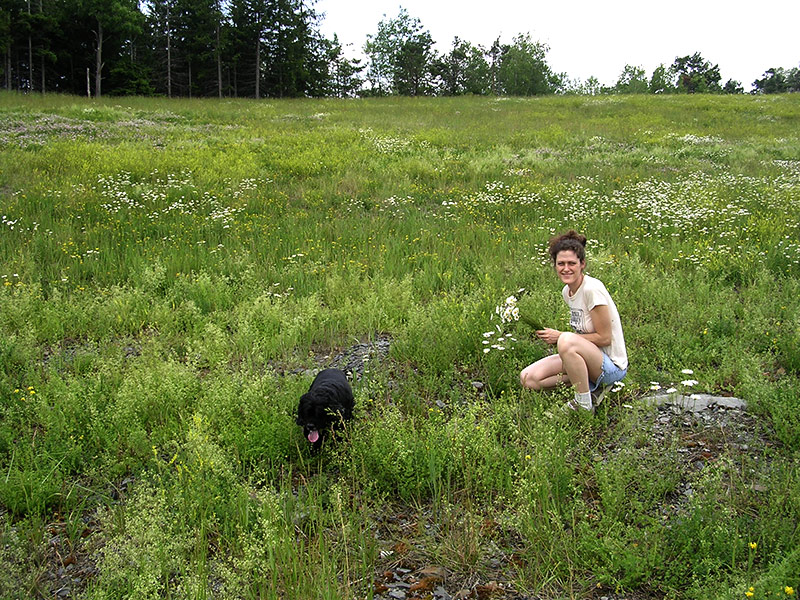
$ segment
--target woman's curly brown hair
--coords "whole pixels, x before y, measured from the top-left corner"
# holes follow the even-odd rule
[[[559,252],[567,250],[573,251],[581,262],[585,262],[585,247],[587,240],[586,236],[579,234],[574,230],[570,230],[565,233],[551,238],[549,242],[549,253],[554,264]]]

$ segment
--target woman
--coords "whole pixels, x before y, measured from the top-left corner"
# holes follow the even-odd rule
[[[586,237],[571,230],[550,240],[549,251],[556,273],[564,284],[562,295],[570,310],[570,325],[575,332],[562,332],[549,327],[535,332],[539,339],[556,346],[557,352],[526,367],[520,374],[521,383],[526,388],[536,390],[551,388],[563,383],[575,386],[575,398],[566,404],[572,410],[583,409],[592,411],[602,398],[606,386],[622,379],[627,373],[628,359],[618,311],[611,297],[602,282],[585,274],[585,251]]]

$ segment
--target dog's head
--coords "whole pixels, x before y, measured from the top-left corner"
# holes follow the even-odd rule
[[[331,424],[341,419],[342,407],[325,394],[316,394],[309,392],[302,395],[299,402],[296,423],[303,428],[304,435],[309,442],[316,445],[320,444],[326,430],[330,428]]]

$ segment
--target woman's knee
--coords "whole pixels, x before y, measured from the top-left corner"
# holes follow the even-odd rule
[[[578,341],[582,338],[573,332],[564,332],[559,336],[556,347],[558,352],[560,355],[571,351],[576,351],[578,346]]]
[[[524,369],[520,374],[520,382],[523,387],[528,389],[537,390],[541,390],[542,388],[541,382],[539,378],[535,374],[532,370]]]

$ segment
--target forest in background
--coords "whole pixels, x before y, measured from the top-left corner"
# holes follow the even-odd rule
[[[384,17],[362,47],[366,60],[348,57],[336,34],[331,40],[320,32],[322,15],[306,0],[59,0],[0,0],[0,83],[6,90],[66,93],[97,97],[104,95],[132,95],[178,97],[319,97],[457,95],[527,96],[560,93],[593,94],[612,93],[745,93],[742,82],[729,80],[723,84],[719,66],[697,52],[660,65],[650,74],[635,64],[626,65],[614,85],[604,87],[594,76],[582,81],[553,71],[547,62],[548,46],[521,32],[506,44],[499,37],[487,48],[456,37],[446,52],[439,52],[429,31],[402,7],[396,17]],[[751,84],[753,93],[800,92],[800,67],[770,67]]]

